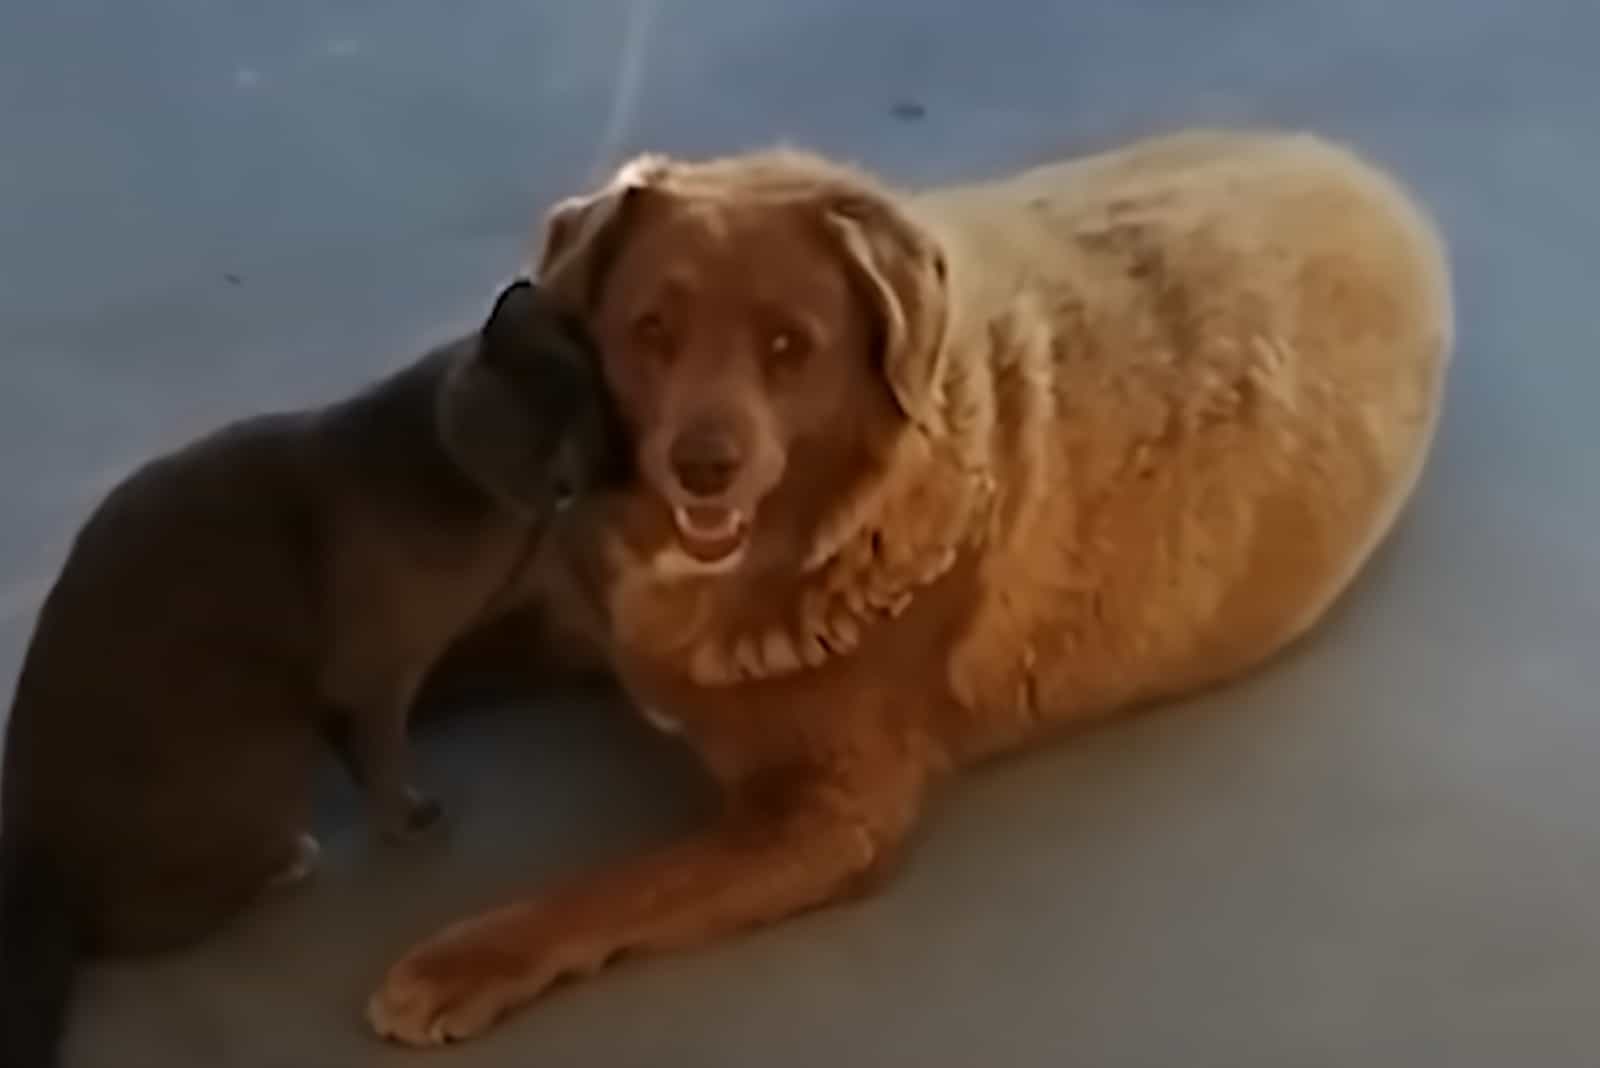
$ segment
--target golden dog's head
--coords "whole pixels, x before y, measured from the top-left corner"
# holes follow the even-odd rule
[[[548,221],[539,268],[541,282],[582,313],[601,353],[604,375],[637,447],[636,469],[663,525],[670,525],[682,568],[694,574],[789,563],[811,554],[818,529],[855,484],[886,463],[895,438],[915,426],[930,430],[940,420],[938,390],[946,310],[944,257],[934,241],[869,181],[843,168],[798,153],[779,152],[701,163],[682,163],[651,156],[633,162],[599,193],[559,204]]]

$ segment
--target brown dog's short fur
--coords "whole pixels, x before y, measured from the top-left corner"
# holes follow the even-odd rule
[[[613,465],[608,403],[578,332],[525,281],[504,290],[483,330],[435,351],[352,399],[320,409],[258,417],[234,424],[141,468],[110,493],[82,529],[38,619],[10,716],[4,780],[4,1064],[46,1063],[51,1014],[41,954],[55,957],[64,982],[72,950],[145,950],[181,944],[213,928],[277,878],[301,876],[315,853],[308,835],[310,775],[320,741],[331,740],[365,788],[384,831],[398,836],[431,821],[438,809],[406,787],[406,715],[423,674],[458,635],[505,608],[556,504]],[[47,946],[31,935],[60,915]]]
[[[782,151],[701,163],[642,159],[599,193],[558,208],[549,227],[540,277],[583,313],[602,350],[605,375],[639,444],[639,486],[573,512],[557,540],[637,702],[686,738],[726,790],[724,823],[680,845],[448,929],[394,965],[368,1009],[379,1032],[419,1045],[472,1034],[565,974],[591,972],[618,954],[685,946],[834,900],[882,872],[914,824],[926,789],[948,771],[1076,722],[1227,679],[1262,662],[1317,621],[1391,525],[1419,475],[1432,436],[1453,335],[1445,253],[1429,223],[1394,182],[1348,152],[1308,136],[1197,131],[970,187],[906,196],[816,157]]]

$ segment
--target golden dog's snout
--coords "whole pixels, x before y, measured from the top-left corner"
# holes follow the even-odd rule
[[[745,460],[744,446],[733,429],[719,421],[704,420],[692,424],[675,437],[669,449],[668,458],[673,475],[683,489],[693,496],[704,498],[714,497],[728,491]]]

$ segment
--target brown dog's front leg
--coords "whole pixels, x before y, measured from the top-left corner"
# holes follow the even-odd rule
[[[900,778],[875,776],[871,786],[812,779],[791,783],[776,797],[764,789],[758,802],[737,804],[720,829],[574,883],[544,899],[512,905],[454,925],[419,946],[392,967],[368,1005],[368,1020],[380,1035],[415,1046],[434,1045],[475,1035],[508,1011],[530,1001],[563,976],[589,975],[623,954],[681,948],[826,904],[847,894],[884,863],[910,827],[919,806],[922,777],[909,772]]]

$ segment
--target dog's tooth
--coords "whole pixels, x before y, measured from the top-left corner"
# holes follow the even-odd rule
[[[904,613],[911,603],[914,595],[911,591],[903,591],[892,598],[887,607],[887,612],[891,618],[897,618]]]

